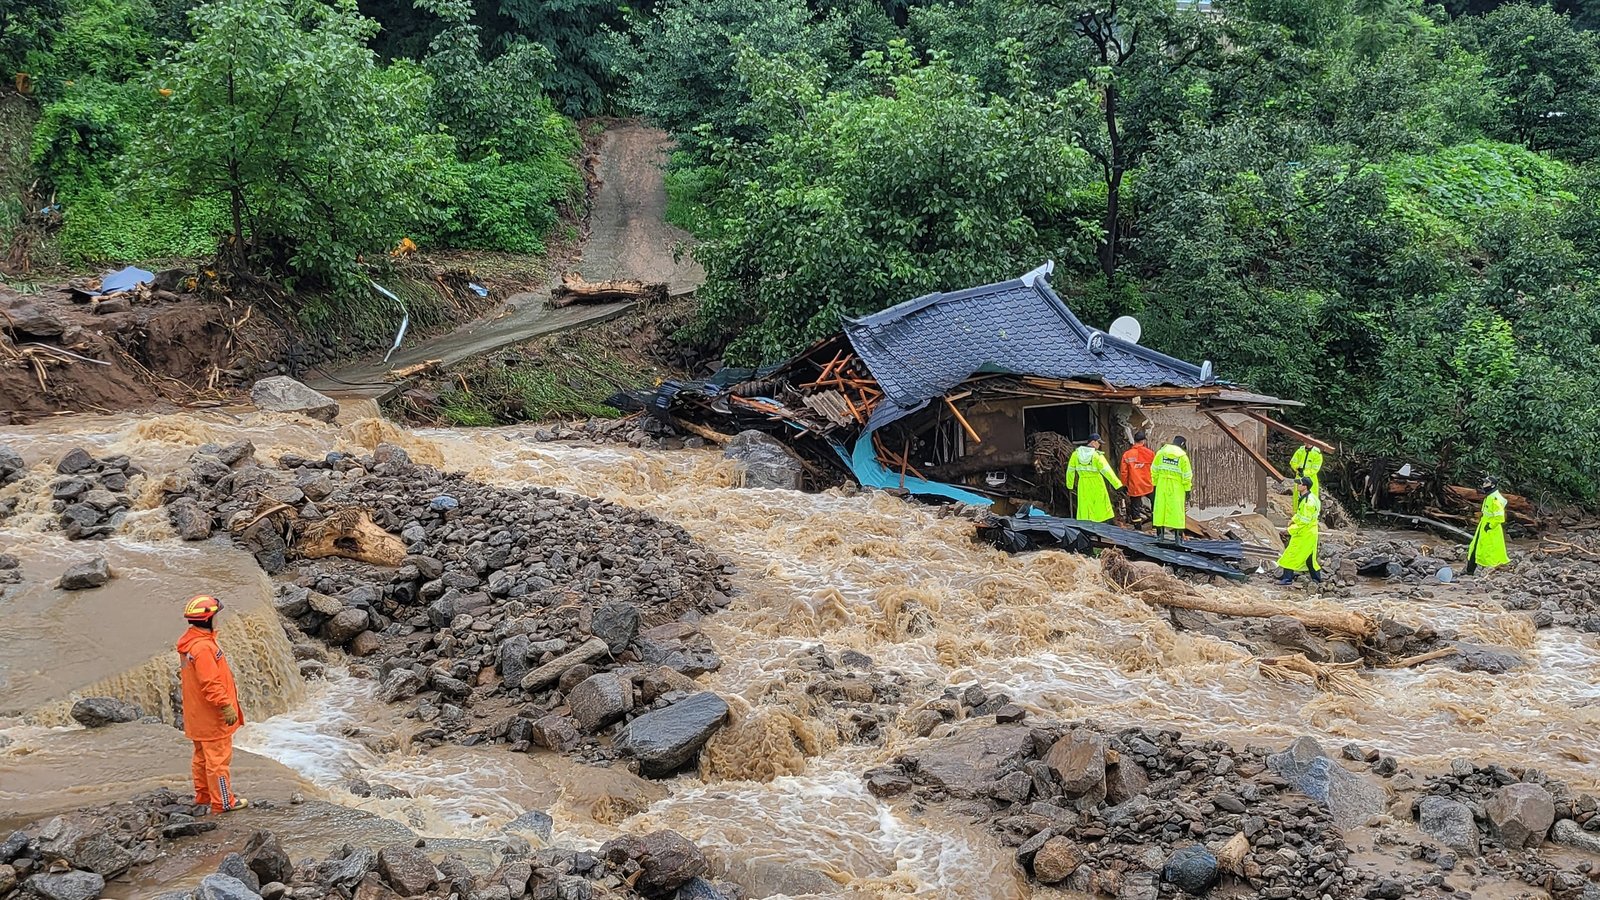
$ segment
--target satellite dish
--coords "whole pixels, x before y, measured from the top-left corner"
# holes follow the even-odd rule
[[[1204,360],[1200,368],[1199,379],[1202,384],[1210,384],[1213,380],[1213,368],[1210,360]]]
[[[1131,316],[1124,315],[1112,322],[1108,330],[1110,335],[1128,343],[1137,344],[1142,333],[1142,327],[1139,321]]]

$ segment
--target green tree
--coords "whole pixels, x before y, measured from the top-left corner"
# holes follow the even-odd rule
[[[412,69],[381,70],[366,44],[377,26],[357,13],[354,0],[216,0],[191,12],[193,39],[156,67],[152,79],[165,95],[135,149],[135,170],[145,174],[146,186],[171,197],[219,197],[229,210],[228,255],[241,263],[250,243],[265,262],[284,264],[291,274],[353,284],[359,255],[380,251],[432,215],[438,176],[452,152],[449,137],[428,130],[424,114],[428,83]]]
[[[748,361],[774,359],[837,329],[840,316],[867,313],[927,291],[949,289],[1015,276],[1082,238],[1050,230],[1064,195],[1092,178],[1085,153],[1073,146],[1061,107],[1051,102],[1016,103],[979,97],[972,83],[940,62],[915,67],[902,46],[888,56],[869,53],[866,64],[878,79],[872,91],[824,93],[818,77],[748,51],[740,62],[755,91],[751,109],[771,138],[757,145],[729,146],[721,160],[730,172],[725,225],[695,251],[708,270],[700,315],[701,330],[711,336],[731,337],[730,358]]]
[[[9,80],[18,73],[28,72],[30,68],[29,56],[50,47],[52,35],[58,28],[67,6],[63,0],[0,0],[0,77]]]
[[[1472,29],[1484,57],[1489,84],[1499,93],[1501,105],[1495,122],[1501,134],[1536,151],[1554,151],[1572,158],[1592,159],[1600,145],[1600,36],[1574,28],[1568,17],[1547,7],[1520,2],[1504,5],[1475,22]]]

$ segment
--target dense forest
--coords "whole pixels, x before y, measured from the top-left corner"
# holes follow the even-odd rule
[[[334,291],[353,289],[396,243],[537,253],[583,185],[573,162],[585,116],[641,114],[677,139],[669,181],[672,216],[696,234],[707,275],[693,336],[743,363],[777,358],[834,329],[840,315],[871,311],[928,291],[1011,277],[1053,258],[1056,287],[1088,322],[1138,315],[1150,345],[1190,359],[1211,358],[1224,377],[1309,403],[1299,421],[1358,450],[1429,461],[1464,475],[1491,471],[1547,499],[1597,500],[1600,474],[1584,460],[1600,436],[1600,38],[1600,3],[1388,0],[665,0],[624,4],[609,0],[0,0],[0,62],[36,113],[24,199],[5,199],[10,221],[38,206],[60,211],[53,249],[70,264],[200,255]]]

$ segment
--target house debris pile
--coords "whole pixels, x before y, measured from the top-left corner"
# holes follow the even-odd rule
[[[805,458],[816,481],[852,479],[862,486],[987,507],[993,503],[1030,503],[1065,511],[1061,475],[1072,447],[1099,432],[1114,459],[1141,428],[1155,445],[1183,433],[1196,460],[1194,508],[1247,511],[1266,507],[1269,478],[1283,479],[1264,454],[1269,427],[1314,442],[1269,417],[1266,412],[1296,403],[1245,391],[1215,379],[1209,363],[1194,365],[1087,326],[1053,293],[1049,263],[1015,280],[949,293],[934,293],[843,324],[843,330],[779,365],[759,370],[722,371],[709,381],[666,383],[654,392],[634,395],[634,402],[663,424],[719,444],[741,430],[756,429],[775,435]]]
[[[1380,516],[1421,526],[1464,540],[1470,540],[1486,494],[1479,489],[1447,483],[1439,473],[1420,464],[1384,459],[1371,460],[1364,468],[1347,467],[1349,496],[1358,497]],[[1507,499],[1507,521],[1529,531],[1538,530],[1544,523],[1530,500],[1520,495],[1502,492]]]
[[[922,802],[958,805],[962,813],[986,822],[1032,880],[1082,894],[1142,900],[1243,892],[1272,899],[1440,897],[1517,878],[1561,900],[1581,900],[1594,886],[1591,863],[1541,855],[1536,850],[1548,839],[1574,849],[1597,853],[1595,799],[1546,782],[1539,774],[1458,760],[1448,775],[1421,780],[1395,758],[1359,745],[1346,746],[1335,760],[1313,738],[1301,738],[1280,751],[1185,739],[1178,731],[1137,728],[1111,731],[1093,723],[1027,723],[1015,707],[946,737],[926,742],[893,763],[864,773],[867,788],[879,797],[912,793]],[[1365,827],[1377,838],[1370,852],[1352,845],[1352,832]]]
[[[163,488],[174,525],[185,539],[199,540],[223,526],[270,572],[297,572],[298,578],[279,592],[276,608],[302,631],[367,662],[381,682],[380,699],[408,703],[421,727],[411,740],[418,745],[504,741],[519,751],[537,745],[599,761],[627,757],[648,775],[664,775],[694,762],[703,743],[726,721],[728,705],[693,679],[722,665],[720,658],[695,623],[728,604],[731,587],[722,563],[681,529],[643,512],[546,489],[500,489],[413,463],[401,448],[381,443],[370,456],[333,455],[318,461],[283,455],[274,469],[257,464],[251,445],[200,447],[186,472],[169,476]],[[314,664],[319,653],[302,638],[296,655]],[[601,746],[600,735],[615,732],[609,746]]]
[[[1006,517],[987,515],[977,529],[977,538],[1007,552],[1020,552],[1047,547],[1085,553],[1095,549],[1117,548],[1140,558],[1172,565],[1190,571],[1242,580],[1248,575],[1239,569],[1244,557],[1242,543],[1235,540],[1193,540],[1177,543],[1158,540],[1155,535],[1109,524],[1031,514]]]

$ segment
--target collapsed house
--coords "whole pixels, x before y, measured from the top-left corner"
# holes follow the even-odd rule
[[[1326,447],[1274,420],[1267,413],[1299,403],[1254,393],[1216,379],[1209,362],[1189,363],[1085,325],[1050,287],[1050,262],[1014,280],[922,297],[843,323],[843,329],[776,367],[720,373],[711,381],[666,384],[645,402],[655,416],[695,431],[757,428],[780,437],[816,467],[827,467],[864,485],[1006,509],[1026,503],[1067,512],[1062,479],[1071,449],[1099,432],[1113,464],[1141,428],[1154,448],[1180,434],[1186,436],[1195,474],[1190,509],[1196,518],[1265,508],[1270,480],[1283,478],[1265,455],[1269,427]]]

